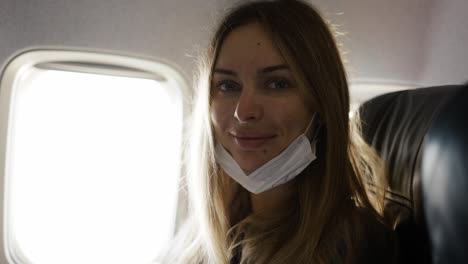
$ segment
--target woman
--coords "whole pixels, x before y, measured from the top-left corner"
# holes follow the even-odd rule
[[[190,215],[177,237],[163,263],[392,263],[395,258],[392,248],[394,244],[391,232],[381,221],[384,183],[379,181],[380,161],[372,150],[366,145],[349,119],[349,97],[345,73],[335,41],[326,23],[312,7],[300,1],[252,1],[235,8],[222,20],[214,36],[210,48],[201,61],[192,125],[192,133],[189,139],[187,174]]]

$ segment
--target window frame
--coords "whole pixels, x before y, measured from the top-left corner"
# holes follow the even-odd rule
[[[90,51],[57,49],[41,49],[24,51],[11,58],[4,67],[0,76],[0,124],[7,124],[0,127],[0,188],[3,192],[3,198],[0,203],[0,263],[19,264],[30,264],[28,260],[8,244],[11,239],[11,235],[8,226],[7,212],[9,212],[9,183],[7,175],[8,168],[6,168],[8,147],[7,142],[11,127],[10,123],[12,116],[11,105],[17,84],[23,73],[34,67],[35,68],[57,70],[65,70],[79,72],[152,79],[167,82],[169,87],[177,87],[182,97],[182,122],[184,123],[188,114],[188,103],[191,94],[184,75],[173,65],[158,59],[149,59],[132,56]],[[175,222],[173,226],[173,233],[177,228],[181,212],[181,208],[185,208],[185,199],[179,191],[177,195],[177,207],[175,211]],[[184,125],[182,125],[182,138],[186,134]],[[179,183],[183,170],[183,166],[179,170]]]

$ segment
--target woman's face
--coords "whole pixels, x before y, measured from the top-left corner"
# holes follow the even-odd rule
[[[220,49],[213,73],[211,87],[212,100],[211,107],[211,118],[217,142],[223,145],[246,173],[250,173],[279,154],[295,139],[304,132],[312,117],[312,109],[306,105],[304,97],[300,93],[291,71],[269,36],[258,23],[252,23],[240,27],[231,32],[225,39]]]

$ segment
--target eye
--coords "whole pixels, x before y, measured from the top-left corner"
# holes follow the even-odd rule
[[[267,86],[272,89],[286,89],[290,87],[290,82],[288,80],[282,79],[278,79],[280,80],[274,80],[269,82]]]
[[[230,80],[225,80],[218,82],[218,84],[216,86],[220,91],[225,92],[230,92],[239,91],[241,88],[240,84]]]

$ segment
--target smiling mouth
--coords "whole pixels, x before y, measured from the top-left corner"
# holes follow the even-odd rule
[[[251,137],[247,136],[240,136],[232,135],[234,138],[234,142],[239,146],[241,150],[248,151],[255,151],[260,149],[269,141],[275,137],[274,135],[270,136],[260,136],[262,137],[254,136],[256,137],[252,136]]]

